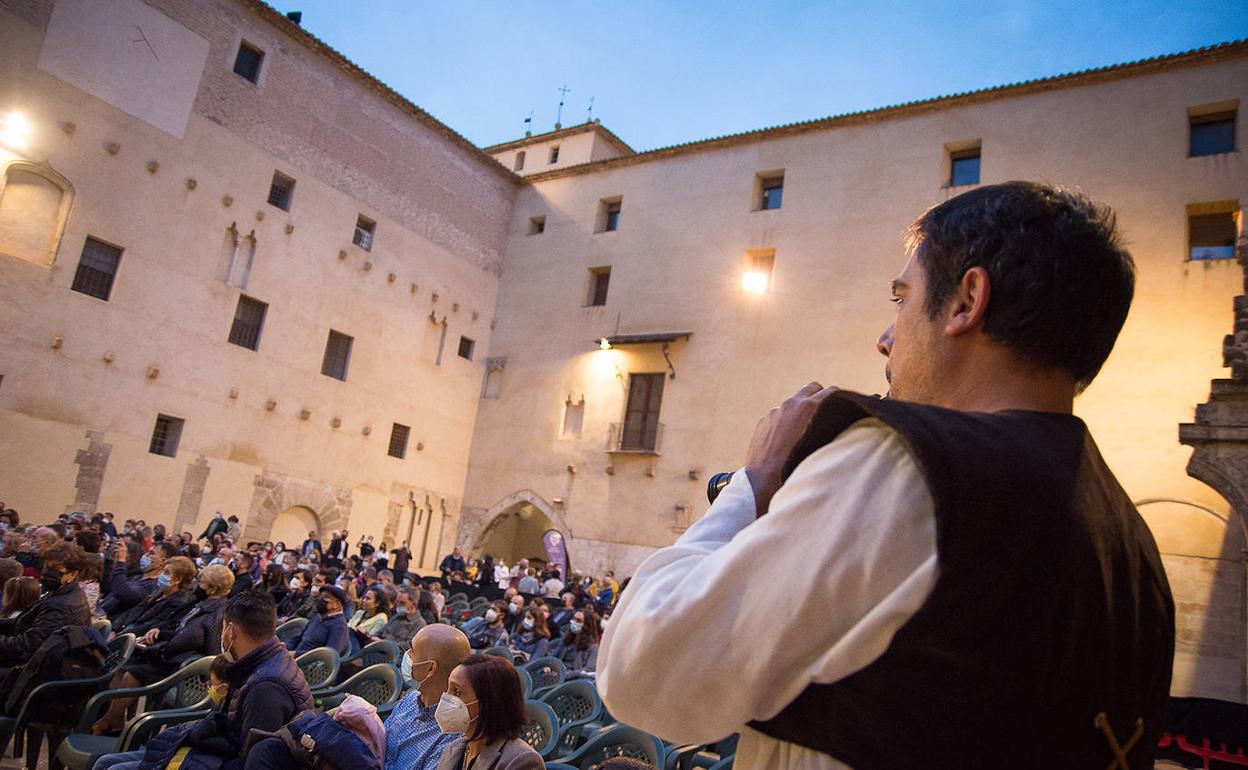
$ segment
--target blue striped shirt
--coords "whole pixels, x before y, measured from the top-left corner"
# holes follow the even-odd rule
[[[435,770],[444,748],[459,738],[460,734],[446,734],[441,731],[435,718],[436,705],[427,707],[421,703],[419,691],[412,691],[397,704],[385,722],[386,733],[385,762],[384,770]]]

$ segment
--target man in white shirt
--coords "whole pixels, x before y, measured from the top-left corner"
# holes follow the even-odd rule
[[[895,402],[864,398],[810,383],[759,422],[744,464],[703,517],[675,543],[641,564],[615,610],[598,655],[598,683],[606,705],[618,720],[677,742],[711,742],[740,731],[735,768],[806,768],[1107,767],[1120,744],[1132,770],[1150,767],[1165,708],[1173,643],[1173,605],[1153,540],[1072,411],[1074,397],[1097,373],[1126,318],[1135,279],[1131,259],[1116,238],[1112,214],[1078,195],[1029,182],[980,187],[934,208],[911,226],[910,261],[892,286],[898,316],[878,342]]]

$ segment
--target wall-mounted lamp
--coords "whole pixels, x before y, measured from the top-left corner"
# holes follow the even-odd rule
[[[609,339],[604,337],[599,341],[599,345],[600,349],[605,350],[610,350],[612,347]]]
[[[759,271],[748,271],[743,274],[742,283],[742,288],[747,292],[755,294],[761,294],[766,293],[771,279],[767,273]]]
[[[21,149],[26,147],[31,128],[30,123],[24,113],[17,111],[12,111],[0,118],[0,143],[16,149]]]

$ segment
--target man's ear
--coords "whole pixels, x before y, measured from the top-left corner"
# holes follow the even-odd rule
[[[977,266],[971,268],[965,272],[954,293],[944,331],[951,336],[956,336],[975,330],[982,325],[988,306],[991,294],[991,280],[985,268]]]

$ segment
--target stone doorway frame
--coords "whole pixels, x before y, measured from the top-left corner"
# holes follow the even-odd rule
[[[348,519],[352,503],[351,489],[300,479],[271,471],[264,471],[256,476],[253,495],[242,537],[243,542],[263,542],[271,537],[273,524],[280,513],[292,507],[301,506],[311,510],[318,523],[318,537],[323,539],[331,530],[341,530]]]
[[[524,489],[507,496],[493,505],[482,515],[474,525],[465,526],[460,532],[459,543],[468,543],[465,553],[473,554],[497,522],[503,517],[511,514],[518,508],[526,504],[531,505],[544,515],[564,537],[569,573],[575,561],[573,552],[572,531],[563,517],[552,504],[530,489]]]

